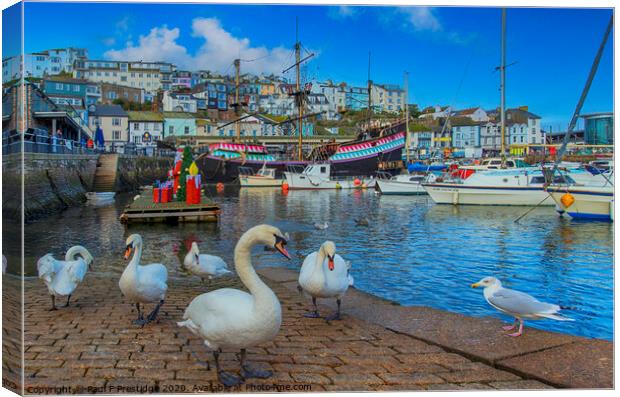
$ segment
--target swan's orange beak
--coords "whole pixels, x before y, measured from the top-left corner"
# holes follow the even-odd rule
[[[277,236],[276,237],[276,243],[274,244],[274,248],[284,256],[288,259],[292,259],[290,255],[284,246],[285,246],[287,242],[284,238]]]
[[[328,267],[330,271],[333,271],[335,266],[334,263],[334,257],[330,256],[328,256]]]
[[[124,259],[128,259],[130,256],[132,251],[132,247],[131,246],[127,246],[124,256]]]

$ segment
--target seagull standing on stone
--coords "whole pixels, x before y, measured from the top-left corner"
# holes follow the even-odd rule
[[[315,229],[320,230],[324,230],[328,228],[329,227],[328,222],[323,222],[325,223],[315,223],[314,225]]]
[[[517,332],[509,334],[509,336],[516,337],[521,336],[523,332],[524,318],[535,320],[545,318],[561,321],[574,321],[574,320],[557,314],[562,309],[559,305],[542,302],[527,294],[519,291],[503,288],[500,280],[494,277],[486,277],[478,282],[471,285],[472,288],[483,287],[484,289],[483,293],[486,300],[489,304],[498,310],[515,318],[515,323],[511,326],[501,327],[505,330],[514,330],[519,322],[519,327]]]

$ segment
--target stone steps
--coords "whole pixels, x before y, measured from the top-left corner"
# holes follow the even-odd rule
[[[93,192],[111,192],[116,190],[116,186],[118,162],[118,154],[103,154],[99,157],[93,185]]]

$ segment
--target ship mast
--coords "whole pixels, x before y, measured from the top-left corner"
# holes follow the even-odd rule
[[[239,118],[239,110],[240,106],[239,99],[239,90],[240,68],[240,59],[235,59],[234,64],[236,73],[235,80],[235,105],[234,103],[236,117]],[[239,122],[235,123],[236,129],[236,137],[238,143],[240,140],[240,133],[241,127]]]
[[[282,71],[283,75],[285,73],[294,67],[296,68],[296,80],[295,89],[296,91],[291,94],[295,99],[295,103],[298,110],[297,125],[298,123],[298,160],[303,162],[303,153],[302,149],[303,141],[303,132],[304,106],[306,91],[301,87],[300,65],[315,55],[311,53],[302,59],[301,56],[301,43],[298,38],[298,24],[296,18],[296,31],[295,54],[295,64]]]
[[[506,155],[505,150],[505,71],[506,67],[505,63],[506,47],[506,8],[502,8],[502,25],[501,48],[500,81],[500,86],[501,96],[500,103],[501,111],[500,109],[501,129],[501,151],[500,149],[502,168],[506,167],[505,166]]]
[[[410,145],[409,122],[409,115],[408,92],[408,72],[404,73],[405,96],[405,106],[406,128],[406,145],[405,143],[406,151],[406,166],[408,166],[410,159]]]
[[[369,50],[368,61],[368,77],[367,84],[368,96],[368,100],[367,117],[368,127],[366,128],[370,129],[370,124],[372,116],[372,98],[371,94],[372,88],[372,80],[370,79],[371,57],[371,53]]]

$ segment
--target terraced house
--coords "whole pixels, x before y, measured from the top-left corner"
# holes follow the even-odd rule
[[[82,78],[97,82],[111,83],[136,88],[140,88],[153,93],[160,89],[169,90],[172,86],[172,74],[175,70],[175,66],[169,63],[159,62],[90,60],[80,60],[75,62],[73,74],[77,78]]]
[[[88,110],[89,112],[89,123],[91,130],[95,131],[99,128],[102,130],[105,144],[106,150],[110,151],[123,153],[126,145],[129,141],[129,136],[128,115],[120,105],[91,105]]]
[[[129,131],[129,139],[135,146],[138,153],[143,153],[147,155],[152,155],[156,146],[156,141],[163,140],[164,134],[164,117],[161,113],[145,111],[129,111],[128,113]]]

